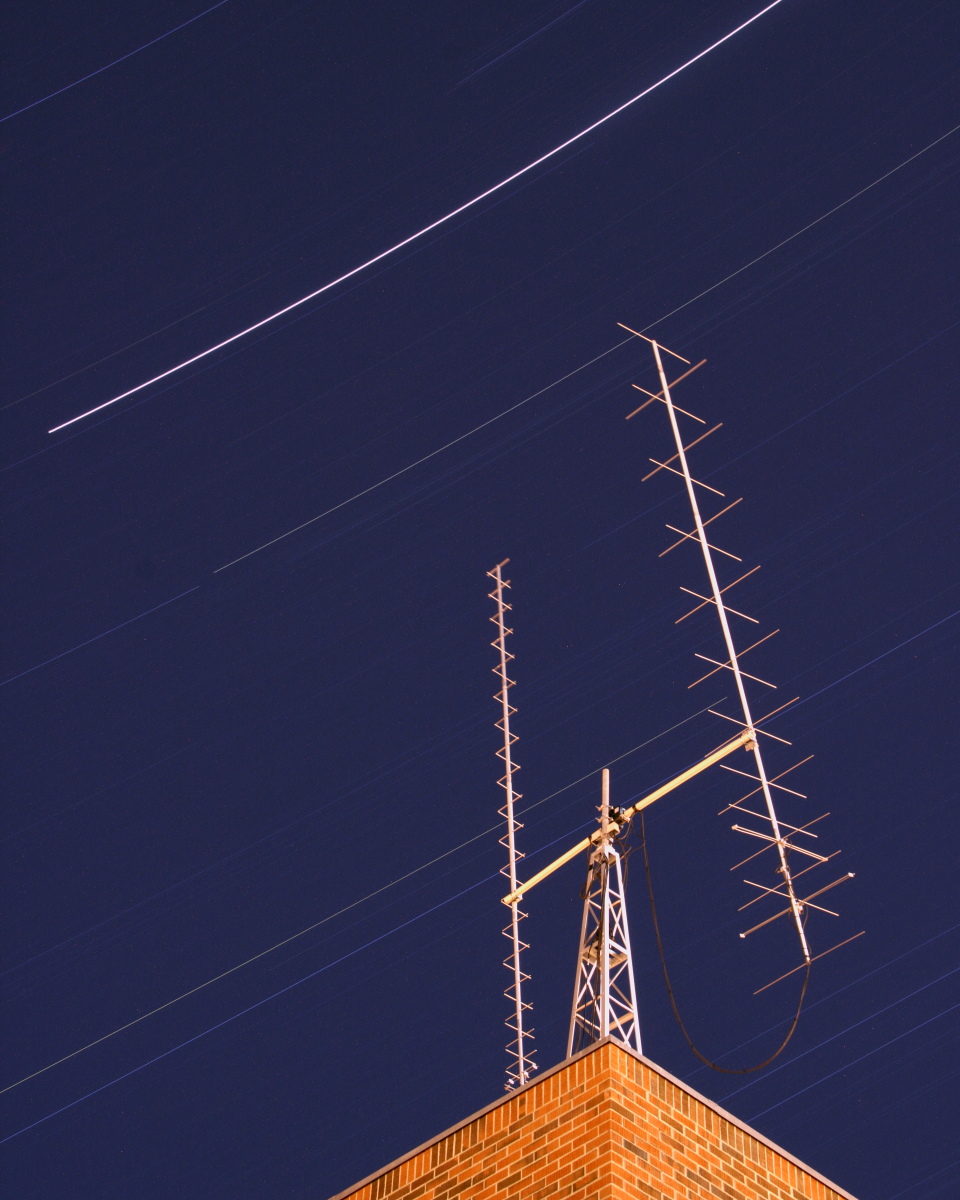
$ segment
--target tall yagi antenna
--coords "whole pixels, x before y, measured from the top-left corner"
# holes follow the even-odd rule
[[[523,826],[516,820],[515,805],[522,795],[514,790],[513,775],[520,767],[513,761],[512,746],[519,738],[511,732],[510,718],[517,710],[509,703],[508,692],[515,682],[508,677],[507,665],[515,656],[506,649],[506,637],[513,632],[505,624],[505,615],[513,606],[504,601],[504,590],[511,587],[510,581],[503,578],[502,569],[510,560],[505,559],[486,574],[495,581],[494,590],[488,595],[496,603],[496,614],[489,619],[497,625],[497,636],[491,644],[498,653],[498,663],[493,669],[500,682],[500,688],[494,697],[502,710],[496,726],[503,733],[503,745],[495,752],[504,764],[504,773],[498,782],[506,794],[505,804],[498,810],[506,823],[506,831],[500,842],[508,852],[508,864],[501,871],[510,881],[511,892],[517,889],[517,864],[522,855],[517,849],[516,834]],[[519,922],[527,916],[519,908],[518,899],[511,903],[511,919],[503,934],[511,941],[511,954],[503,961],[511,976],[511,981],[504,994],[511,1003],[512,1010],[505,1023],[516,1036],[507,1044],[508,1061],[506,1090],[511,1091],[525,1084],[537,1068],[526,1048],[533,1037],[532,1030],[525,1027],[525,1015],[533,1006],[522,999],[522,983],[530,978],[521,968],[521,952],[530,947],[519,939]]]
[[[663,470],[683,478],[694,526],[691,531],[667,526],[681,536],[663,554],[687,542],[699,544],[708,579],[708,595],[682,588],[700,602],[677,620],[677,624],[701,609],[713,604],[717,614],[726,656],[725,662],[697,653],[712,669],[689,686],[694,686],[720,671],[729,670],[734,679],[742,720],[719,712],[714,714],[734,722],[752,735],[748,747],[752,754],[755,773],[735,771],[756,785],[744,796],[726,807],[748,816],[760,826],[733,824],[733,830],[765,844],[731,869],[736,869],[772,850],[776,860],[775,871],[779,878],[772,885],[744,880],[759,892],[741,910],[762,899],[775,898],[784,907],[740,934],[742,939],[785,916],[790,918],[798,938],[803,962],[772,983],[805,968],[831,950],[812,955],[805,926],[808,909],[836,915],[813,900],[854,875],[846,872],[822,888],[801,898],[794,881],[807,871],[830,861],[835,854],[824,855],[799,842],[801,838],[816,838],[810,828],[821,816],[798,826],[781,821],[774,805],[773,790],[805,799],[804,795],[776,782],[808,758],[771,777],[766,768],[758,734],[789,744],[760,728],[764,722],[796,701],[790,701],[755,721],[745,681],[768,688],[776,686],[742,669],[740,659],[779,631],[768,633],[738,654],[730,627],[729,614],[757,625],[756,619],[728,606],[723,596],[760,568],[755,567],[721,587],[714,561],[714,553],[741,564],[740,557],[709,543],[705,528],[740,502],[736,500],[704,521],[698,499],[698,489],[725,500],[723,493],[691,476],[686,452],[721,427],[719,423],[684,446],[677,414],[705,425],[703,419],[674,405],[670,389],[704,364],[698,363],[671,383],[666,379],[661,350],[690,364],[645,335],[629,330],[650,343],[661,389],[657,394],[633,384],[649,398],[629,415],[629,419],[655,401],[665,405],[676,452],[664,461],[651,458],[654,468],[643,478],[648,479]],[[754,796],[761,796],[760,813],[743,805]],[[794,872],[790,856],[801,856],[804,868]]]
[[[637,1051],[642,1052],[627,911],[625,901],[621,857],[613,840],[620,827],[610,819],[610,772],[605,767],[601,773],[601,797],[598,837],[589,857],[587,876],[583,891],[584,900],[577,968],[567,1046],[568,1057],[587,1045],[611,1035]]]

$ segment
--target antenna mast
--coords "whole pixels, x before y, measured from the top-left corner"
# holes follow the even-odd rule
[[[589,858],[587,877],[583,892],[584,903],[577,970],[567,1047],[568,1057],[584,1047],[611,1034],[638,1052],[642,1052],[628,922],[624,893],[621,858],[613,840],[620,826],[611,819],[609,797],[609,769],[602,770],[599,836]]]
[[[497,625],[497,636],[491,644],[498,652],[499,660],[493,670],[500,680],[500,689],[493,697],[501,706],[502,714],[495,726],[503,732],[503,746],[495,752],[504,764],[504,773],[498,782],[506,794],[505,805],[498,810],[506,822],[506,833],[500,840],[508,853],[508,865],[500,872],[510,880],[511,894],[518,888],[517,863],[523,856],[516,847],[516,833],[523,827],[515,818],[515,803],[522,797],[513,787],[513,773],[521,768],[513,761],[512,746],[519,738],[510,730],[510,718],[517,710],[509,703],[508,692],[515,682],[508,677],[507,665],[514,657],[506,648],[506,637],[514,631],[505,626],[505,615],[513,606],[504,600],[504,590],[511,587],[510,581],[503,578],[502,569],[510,561],[506,558],[487,574],[496,584],[489,596],[497,606],[496,614],[489,619]],[[511,982],[503,994],[511,1001],[513,1011],[504,1023],[516,1035],[507,1045],[509,1060],[505,1089],[510,1091],[525,1085],[537,1067],[526,1050],[526,1042],[533,1039],[532,1030],[524,1028],[524,1013],[531,1010],[532,1005],[522,1000],[522,983],[530,978],[521,968],[521,952],[530,947],[519,938],[519,921],[528,915],[519,909],[519,897],[511,902],[511,919],[502,934],[511,941],[511,954],[503,961],[511,975]]]

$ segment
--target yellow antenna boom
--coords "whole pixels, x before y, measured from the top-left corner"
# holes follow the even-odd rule
[[[605,833],[615,832],[627,821],[647,807],[740,748],[751,750],[755,743],[754,730],[747,728],[734,739],[726,743],[673,779],[662,785],[627,809],[612,817]],[[508,895],[502,898],[502,903],[509,906],[516,903],[526,892],[590,846],[598,843],[603,834],[598,830],[575,845]]]

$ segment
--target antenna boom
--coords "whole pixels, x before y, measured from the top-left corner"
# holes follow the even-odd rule
[[[602,838],[616,832],[635,815],[741,747],[751,750],[755,744],[753,730],[745,729],[738,737],[723,745],[696,764],[623,811],[612,813],[606,831],[597,831],[582,840],[527,881],[502,898],[502,903],[509,906],[520,900],[526,892],[583,851],[600,842]]]

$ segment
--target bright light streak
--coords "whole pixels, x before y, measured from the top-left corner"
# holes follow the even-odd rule
[[[792,711],[806,703],[878,662],[928,633],[960,615],[960,608],[925,629],[901,642],[850,672],[808,696],[794,705]]]
[[[10,1134],[0,1139],[0,1145],[4,1144],[132,1076],[272,1001],[282,996],[427,916],[450,904],[487,883],[502,878],[498,870],[376,937],[252,1004],[145,1062]],[[586,825],[582,824],[541,847],[534,854],[551,847],[583,829]],[[5,1092],[20,1084],[7,1086]],[[136,1020],[123,1028],[129,1028]]]
[[[435,230],[525,175],[596,130],[718,48],[784,1],[774,0],[768,5],[706,48],[630,99],[563,142],[470,200],[368,260],[303,297],[205,350],[183,361],[152,378],[79,415],[48,430],[51,435],[188,367],[293,311]]]
[[[498,871],[444,900],[388,931],[359,946],[301,978],[209,1027],[197,1034],[145,1062],[1,1139],[0,1146],[90,1098],[117,1084],[208,1035],[287,993],[425,917],[500,876]]]

